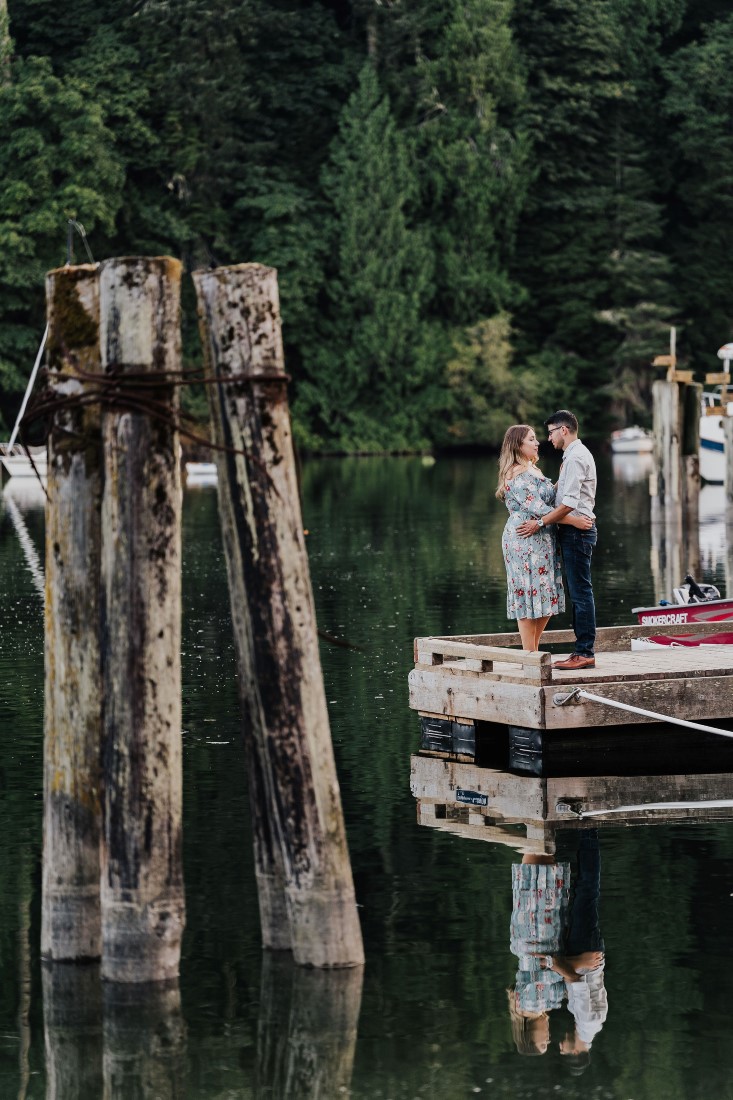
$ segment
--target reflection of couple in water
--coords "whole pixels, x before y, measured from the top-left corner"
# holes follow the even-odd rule
[[[596,830],[581,830],[577,857],[578,867],[571,896],[569,863],[555,861],[550,855],[525,855],[521,863],[512,866],[513,907],[511,921],[511,950],[519,959],[515,986],[507,992],[513,1035],[519,1053],[530,1055],[545,1054],[550,1042],[549,1012],[561,1006],[566,997],[575,1027],[559,1044],[560,1053],[572,1060],[571,1069],[581,1073],[589,1061],[591,1043],[602,1027],[607,1015],[607,1000],[604,982],[604,946],[599,927],[600,855]]]

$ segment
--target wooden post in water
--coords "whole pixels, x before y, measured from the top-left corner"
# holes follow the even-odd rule
[[[682,515],[685,544],[685,571],[697,576],[700,568],[699,506],[701,485],[699,452],[700,444],[700,426],[702,385],[693,383],[686,383],[681,386],[682,424]]]
[[[659,357],[669,367],[667,379],[653,382],[654,472],[651,483],[653,539],[656,556],[660,564],[660,585],[657,594],[669,598],[672,588],[680,584],[688,570],[695,574],[699,567],[699,427],[701,387],[693,382],[690,371],[677,372],[673,339],[670,356]]]
[[[724,479],[726,510],[726,519],[733,509],[733,417],[729,416],[723,416],[722,421],[724,440]]]
[[[104,832],[102,876],[102,972],[104,979],[122,982],[161,981],[178,975],[181,939],[185,917],[181,853],[181,703],[180,640],[181,492],[178,432],[173,422],[156,419],[144,410],[126,411],[108,407],[102,417],[105,469],[102,511],[102,606]],[[180,370],[180,264],[171,258],[110,259],[100,266],[100,338],[103,371],[120,374],[120,393],[126,393],[125,375],[142,375],[154,383],[156,374]],[[133,377],[126,386],[132,395],[176,416],[178,390],[161,376],[159,384],[144,387]]]
[[[680,405],[680,386],[675,382],[657,380],[652,385],[655,480],[653,499],[658,507],[662,509],[680,504],[681,499],[682,463],[682,413]]]
[[[243,265],[194,273],[202,336],[208,368],[221,381],[209,390],[214,442],[232,449],[217,456],[220,514],[227,562],[248,756],[259,887],[264,943],[270,946],[277,934],[273,926],[282,894],[276,876],[282,861],[290,943],[296,963],[321,967],[362,965],[364,959],[320,663],[314,607],[302,523],[286,393],[276,271],[258,264]],[[281,856],[270,850],[278,840]]]
[[[101,825],[101,777],[100,773],[101,709],[99,633],[100,521],[102,467],[100,415],[98,407],[79,408],[55,413],[50,425],[47,486],[46,535],[44,770],[44,823],[41,952],[49,960],[97,959],[102,954],[99,889]],[[50,391],[61,398],[80,393],[85,385],[74,376],[78,368],[92,372],[99,371],[99,306],[97,265],[82,265],[54,270],[47,275],[48,359]]]

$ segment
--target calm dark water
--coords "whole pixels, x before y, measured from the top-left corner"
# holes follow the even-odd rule
[[[304,516],[320,627],[360,648],[322,647],[322,659],[367,957],[355,1043],[326,1029],[329,1007],[343,994],[359,1004],[358,978],[345,990],[261,955],[225,576],[214,490],[189,491],[184,500],[184,682],[185,864],[188,916],[180,985],[181,1005],[149,996],[146,1011],[102,1006],[93,975],[69,979],[70,991],[46,990],[46,1029],[39,957],[42,748],[43,621],[41,603],[6,504],[0,527],[0,1062],[0,1097],[218,1098],[418,1098],[587,1096],[639,1100],[733,1096],[733,1049],[728,1012],[733,961],[733,822],[602,829],[602,923],[609,1011],[583,1076],[573,1076],[557,1047],[571,1020],[565,1008],[552,1015],[550,1050],[542,1057],[521,1057],[512,1040],[506,994],[517,968],[509,947],[512,850],[419,827],[409,787],[410,754],[417,748],[417,719],[406,706],[413,636],[507,629],[500,537],[506,513],[493,497],[496,463],[490,459],[377,459],[308,462],[303,469]],[[601,624],[630,622],[629,607],[653,601],[662,582],[659,547],[652,536],[647,485],[638,471],[601,462],[600,536],[594,571]],[[708,495],[701,530],[701,578],[725,589],[727,570],[724,527],[717,498]],[[77,1051],[91,1068],[88,1090],[72,1092],[64,1073]],[[32,544],[42,550],[43,511],[20,501],[20,513]],[[319,1063],[342,1068],[319,1081]]]

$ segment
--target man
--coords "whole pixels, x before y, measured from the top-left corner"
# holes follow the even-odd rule
[[[564,571],[573,611],[572,617],[576,640],[575,650],[568,659],[554,663],[554,669],[573,671],[595,667],[594,647],[596,632],[595,609],[591,578],[591,556],[597,541],[594,510],[596,487],[596,470],[593,457],[578,437],[578,422],[573,413],[562,409],[545,421],[549,439],[555,448],[563,452],[563,459],[556,489],[556,508],[540,520],[527,520],[516,529],[521,536],[533,535],[543,525],[558,523],[558,538],[562,553]],[[587,518],[588,527],[585,531],[559,522],[570,513]]]

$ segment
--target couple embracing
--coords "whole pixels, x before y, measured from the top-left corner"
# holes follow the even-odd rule
[[[512,425],[505,434],[499,460],[499,475],[496,496],[505,502],[510,513],[501,539],[508,580],[507,617],[517,620],[524,651],[537,651],[542,633],[551,616],[566,609],[558,549],[559,543],[573,614],[573,626],[576,637],[575,651],[568,659],[555,663],[555,668],[572,671],[595,667],[595,608],[591,580],[591,556],[597,540],[594,509],[597,476],[593,457],[578,437],[578,421],[572,413],[562,409],[545,421],[549,441],[564,455],[556,486],[537,469],[539,446],[534,430],[528,425]]]

